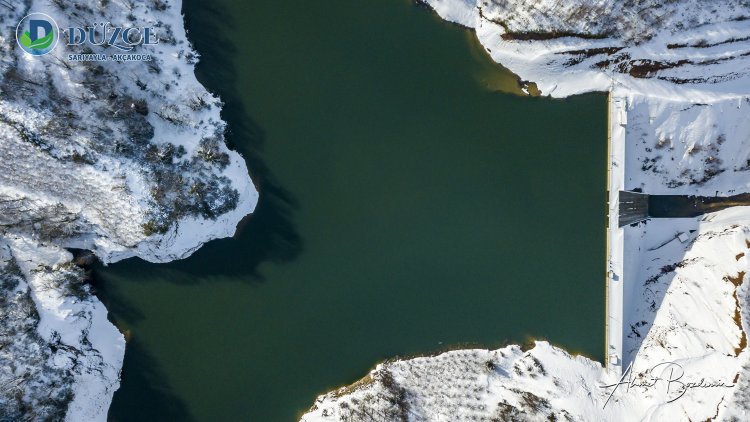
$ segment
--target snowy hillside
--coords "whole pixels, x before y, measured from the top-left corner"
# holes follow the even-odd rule
[[[738,207],[696,218],[660,219],[621,228],[609,225],[611,243],[619,246],[608,257],[608,341],[608,368],[585,357],[573,356],[543,341],[526,351],[515,345],[496,350],[458,350],[429,357],[391,361],[379,365],[358,383],[321,395],[301,421],[653,421],[750,421],[750,355],[747,349],[750,308],[748,285],[750,245],[750,208]],[[426,0],[441,17],[473,29],[491,57],[519,75],[521,80],[536,83],[542,94],[560,97],[591,91],[609,91],[617,106],[610,107],[611,147],[609,159],[612,221],[617,221],[617,190],[624,189],[647,193],[714,196],[750,192],[750,1],[626,1]]]
[[[677,96],[694,99],[701,96],[694,91],[711,91],[707,96],[713,98],[719,93],[733,94],[744,93],[750,81],[750,0],[684,0],[672,1],[656,0],[634,1],[594,0],[420,0],[433,8],[442,17],[475,30],[478,39],[493,59],[528,81],[535,82],[544,95],[562,97],[582,92],[608,90],[614,83],[633,90],[673,98]]]
[[[633,95],[629,98],[628,124],[626,132],[627,154],[625,158],[626,174],[625,188],[629,190],[639,189],[652,194],[698,194],[711,196],[716,194],[728,196],[735,193],[750,192],[750,151],[747,140],[750,129],[750,97],[741,97],[707,102],[655,100],[649,96]]]
[[[243,158],[223,145],[225,124],[220,117],[221,102],[197,82],[192,69],[198,58],[186,39],[179,1],[154,0],[141,2],[84,0],[68,1],[31,0],[0,8],[0,154],[0,275],[3,324],[0,353],[0,419],[50,420],[104,420],[113,394],[118,387],[125,345],[124,338],[107,319],[107,311],[85,284],[83,271],[71,263],[72,255],[63,248],[89,249],[105,263],[136,256],[155,263],[185,258],[208,240],[232,235],[240,219],[253,211],[258,197]],[[152,62],[78,62],[67,60],[68,53],[102,53],[86,47],[67,47],[62,41],[51,54],[35,57],[22,52],[15,39],[15,29],[22,17],[36,11],[53,16],[60,28],[96,22],[154,28],[159,45],[138,46],[130,53],[151,54]]]

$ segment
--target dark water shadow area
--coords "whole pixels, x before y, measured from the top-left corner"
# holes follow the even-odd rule
[[[116,393],[109,412],[108,420],[112,422],[135,421],[180,421],[191,422],[195,420],[190,413],[184,400],[175,394],[159,364],[136,338],[127,342],[127,349],[122,370],[121,387]]]
[[[211,83],[207,88],[224,102],[222,117],[227,123],[225,137],[228,147],[241,153],[247,163],[253,181],[260,194],[259,202],[253,214],[246,217],[238,226],[237,232],[233,238],[211,241],[211,250],[200,249],[188,259],[171,262],[167,264],[153,264],[137,259],[132,259],[111,265],[108,270],[116,273],[121,269],[129,274],[146,275],[158,272],[170,275],[169,279],[181,284],[198,282],[206,277],[229,276],[248,282],[260,281],[264,279],[257,267],[264,262],[283,263],[293,261],[303,250],[303,241],[294,222],[294,214],[299,205],[293,194],[283,187],[276,179],[262,157],[265,140],[265,132],[246,111],[243,101],[238,96],[237,80],[238,76],[231,59],[241,52],[217,25],[233,26],[235,19],[213,3],[186,0],[185,7],[190,7],[191,13],[186,16],[186,27],[191,41],[202,57],[196,68],[196,74],[199,80],[210,79]],[[192,25],[191,16],[204,16],[199,25]]]
[[[246,160],[252,178],[260,194],[260,199],[255,212],[241,223],[234,239],[214,241],[211,254],[198,251],[192,259],[173,263],[172,268],[199,277],[209,275],[250,275],[257,279],[264,278],[257,270],[258,265],[267,261],[278,263],[288,262],[296,258],[302,251],[303,243],[294,222],[294,213],[298,206],[295,197],[277,181],[262,157],[265,140],[265,132],[247,112],[242,99],[238,98],[237,73],[231,59],[242,52],[226,36],[226,29],[217,27],[220,23],[229,26],[234,25],[235,19],[213,2],[185,1],[183,7],[191,9],[185,19],[187,31],[195,49],[201,53],[201,59],[196,68],[196,74],[199,80],[211,79],[208,89],[223,100],[222,118],[227,122],[226,140],[229,147],[240,152]],[[192,16],[203,16],[199,24],[193,24]],[[235,252],[239,247],[242,251],[241,257]]]
[[[213,63],[211,92],[223,100],[222,118],[229,124],[225,136],[229,147],[240,152],[244,157],[261,197],[254,213],[243,220],[233,238],[214,240],[209,254],[200,249],[189,259],[163,264],[153,264],[137,259],[131,259],[110,266],[107,270],[110,274],[123,275],[136,282],[147,282],[154,273],[173,283],[190,284],[205,282],[207,276],[232,275],[233,279],[245,282],[264,281],[257,267],[264,262],[285,263],[293,260],[302,252],[302,240],[295,226],[293,215],[298,205],[292,194],[278,183],[261,157],[265,136],[263,131],[246,112],[241,100],[236,98],[236,74],[229,58],[238,52],[236,48],[214,24],[221,21],[231,26],[233,19],[211,4],[196,1],[190,6],[197,14],[207,14],[213,16],[205,24],[192,26],[186,17],[187,30],[196,34],[196,48],[202,52],[203,60],[195,70],[200,79],[204,61]],[[121,386],[115,395],[110,409],[109,421],[195,421],[183,399],[175,393],[160,365],[135,334],[127,343]],[[104,303],[120,329],[129,332],[128,328],[139,324],[146,318],[140,308],[116,292],[116,287],[106,286],[94,277],[94,286],[99,292],[98,296]],[[218,49],[200,43],[211,38],[224,47]],[[95,265],[95,273],[105,271],[101,265]],[[179,323],[166,320],[163,324]]]

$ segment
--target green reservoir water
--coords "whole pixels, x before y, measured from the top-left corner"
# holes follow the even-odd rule
[[[359,379],[378,362],[389,357],[429,353],[460,345],[490,347],[540,337],[600,360],[603,356],[606,100],[605,95],[589,95],[563,100],[528,98],[496,92],[513,88],[516,80],[487,58],[467,30],[441,21],[430,12],[405,0],[328,0],[324,2],[259,0],[185,0],[184,9],[191,39],[202,55],[198,78],[226,102],[224,118],[231,124],[230,145],[244,154],[262,195],[258,211],[243,223],[236,238],[211,242],[187,260],[157,266],[134,259],[95,270],[96,287],[114,322],[129,335],[120,391],[115,394],[110,414],[112,421],[174,420],[292,422],[323,392]]]

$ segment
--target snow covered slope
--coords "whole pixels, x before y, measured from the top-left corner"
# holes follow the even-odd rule
[[[86,421],[105,420],[111,397],[118,386],[125,345],[124,338],[107,319],[107,311],[86,286],[83,271],[71,263],[72,255],[63,248],[91,249],[105,264],[134,256],[157,263],[184,258],[211,239],[232,236],[240,219],[254,210],[258,197],[242,156],[224,146],[225,123],[220,118],[221,102],[196,81],[193,69],[198,57],[186,39],[179,0],[127,1],[76,0],[72,1],[29,0],[0,6],[0,146],[0,285],[0,310],[4,331],[0,333],[0,420],[57,420]],[[77,62],[66,59],[69,53],[107,53],[59,44],[51,54],[34,58],[20,50],[14,37],[16,26],[23,16],[38,11],[54,17],[59,27],[107,22],[117,25],[153,27],[159,39],[158,45],[140,46],[130,53],[151,54],[151,62]]]
[[[528,351],[512,345],[498,350],[457,350],[435,356],[385,362],[357,383],[320,396],[302,422],[333,421],[683,421],[750,421],[750,355],[747,349],[750,305],[747,283],[750,248],[750,208],[738,207],[696,218],[655,220],[619,229],[623,257],[616,282],[622,283],[621,316],[622,352],[617,370],[608,370],[599,363],[540,341]],[[610,91],[622,108],[614,106],[611,117],[624,141],[624,148],[610,165],[617,168],[622,188],[656,194],[727,195],[750,191],[750,1],[653,0],[633,1],[541,0],[425,0],[441,17],[473,29],[491,56],[524,80],[536,83],[544,94],[559,97],[590,91]]]
[[[746,92],[750,79],[750,2],[746,0],[646,0],[640,1],[592,0],[419,0],[432,7],[444,19],[472,28],[492,58],[526,80],[535,82],[544,95],[562,97],[582,92],[607,90],[613,85],[621,85],[631,90],[672,98],[679,96],[697,101],[701,95],[695,91],[710,91],[707,97],[714,98],[720,93],[735,94]]]
[[[649,96],[633,94],[628,96],[628,123],[626,131],[625,188],[629,190],[639,189],[652,194],[730,195],[743,192],[750,192],[750,151],[747,140],[750,129],[750,98],[741,95],[735,98],[702,102],[679,100],[656,100]]]

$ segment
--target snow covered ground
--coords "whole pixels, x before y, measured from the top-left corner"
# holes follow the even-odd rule
[[[668,1],[660,0],[628,1],[601,0],[422,0],[446,20],[474,29],[478,39],[492,58],[525,80],[534,82],[544,95],[563,97],[583,92],[605,91],[618,84],[630,91],[647,93],[651,96],[673,99],[678,97],[700,102],[702,98],[732,97],[746,92],[750,75],[750,4],[745,0],[686,0]]]
[[[750,2],[722,0],[635,1],[551,0],[425,0],[442,18],[472,28],[492,58],[539,88],[543,95],[561,97],[591,91],[611,92],[609,165],[610,223],[608,254],[607,367],[541,341],[527,351],[513,345],[497,350],[459,350],[428,357],[382,363],[358,383],[321,395],[301,421],[604,421],[675,421],[750,420],[750,359],[747,342],[750,294],[747,285],[750,244],[750,208],[738,207],[696,218],[654,220],[622,228],[617,228],[617,191],[638,189],[653,194],[725,195],[750,191]]]
[[[88,249],[106,264],[133,256],[157,263],[185,258],[210,239],[232,236],[240,219],[254,210],[258,197],[242,156],[224,146],[225,123],[220,118],[221,102],[196,81],[193,68],[198,58],[187,41],[179,0],[111,1],[86,0],[66,1],[29,0],[0,6],[0,154],[0,280],[5,288],[0,293],[0,317],[4,323],[0,335],[0,420],[52,420],[89,421],[105,420],[112,395],[118,387],[125,346],[123,335],[107,320],[107,311],[88,288],[83,271],[72,263],[73,256],[64,248]],[[15,28],[22,17],[34,11],[53,16],[60,28],[108,21],[114,25],[152,27],[159,39],[158,45],[136,47],[132,53],[149,54],[155,59],[149,62],[77,62],[67,60],[67,53],[83,53],[87,47],[68,47],[61,42],[52,53],[37,58],[22,52],[15,41]]]

